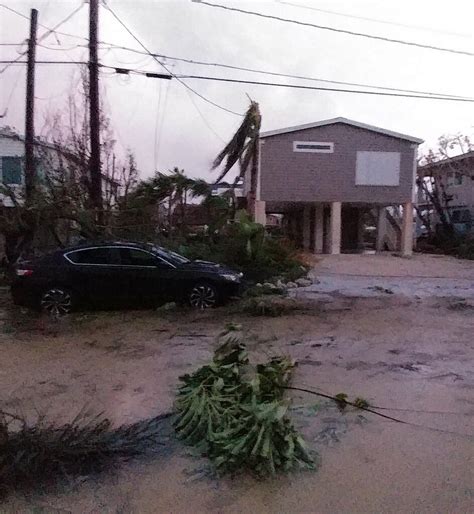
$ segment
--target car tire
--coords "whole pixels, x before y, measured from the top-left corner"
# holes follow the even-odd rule
[[[41,295],[39,305],[41,311],[55,317],[58,317],[66,315],[73,311],[75,304],[74,295],[70,289],[60,286],[56,286],[46,289]]]
[[[189,305],[193,308],[202,310],[218,306],[219,298],[219,293],[216,287],[212,284],[208,282],[198,282],[192,286],[187,296],[188,301]]]

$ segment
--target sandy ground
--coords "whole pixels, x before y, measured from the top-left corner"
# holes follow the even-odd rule
[[[292,395],[294,420],[304,434],[311,449],[320,453],[321,465],[317,472],[301,472],[261,482],[250,477],[216,479],[203,458],[198,458],[172,439],[155,459],[121,465],[112,473],[70,484],[54,494],[9,498],[0,508],[0,512],[147,513],[292,513],[471,513],[474,498],[474,309],[465,293],[445,295],[443,286],[431,295],[418,295],[409,287],[392,294],[377,288],[367,298],[364,281],[359,286],[359,295],[342,291],[340,287],[319,291],[322,283],[297,291],[309,301],[303,310],[278,318],[251,318],[222,308],[210,313],[137,312],[81,314],[60,323],[28,322],[4,301],[0,337],[2,364],[0,371],[0,406],[32,416],[35,409],[45,412],[52,419],[69,420],[86,404],[95,411],[104,411],[115,423],[126,423],[170,410],[178,377],[210,359],[217,335],[226,321],[242,322],[252,357],[263,361],[273,354],[290,354],[299,361],[293,384],[312,387],[334,394],[343,391],[352,396],[363,396],[375,405],[391,408],[387,413],[422,426],[417,427],[390,422],[367,413],[349,412],[344,414],[317,397],[298,393]],[[314,274],[340,280],[347,275],[380,275],[417,277],[425,272],[425,288],[439,277],[461,280],[464,287],[473,287],[474,263],[427,257],[408,259],[375,256],[326,258],[316,264]]]

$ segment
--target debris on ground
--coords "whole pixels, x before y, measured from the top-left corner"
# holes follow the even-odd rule
[[[0,411],[0,498],[19,490],[39,490],[52,487],[62,481],[82,477],[109,469],[119,459],[127,459],[149,451],[160,445],[159,439],[162,423],[169,415],[164,415],[132,424],[113,427],[108,419],[82,412],[71,422],[61,425],[47,422],[43,415],[33,424],[28,423],[22,416]]]
[[[216,350],[212,362],[200,368],[191,375],[181,376],[182,384],[178,391],[176,406],[179,415],[174,424],[178,436],[189,444],[196,447],[211,460],[217,470],[221,472],[236,472],[246,469],[261,475],[266,475],[298,468],[315,468],[314,460],[307,450],[304,441],[293,425],[288,413],[289,403],[284,398],[284,386],[289,384],[295,362],[286,357],[275,357],[267,363],[251,368],[245,346],[235,334]]]

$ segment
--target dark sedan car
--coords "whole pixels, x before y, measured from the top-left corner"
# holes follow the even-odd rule
[[[16,304],[37,307],[56,315],[68,313],[76,307],[92,305],[100,307],[106,304],[123,304],[134,305],[148,303],[159,304],[170,300],[187,302],[193,307],[201,309],[212,307],[238,293],[242,274],[215,263],[203,261],[193,261],[163,248],[149,244],[129,243],[102,243],[60,250],[33,261],[24,262],[16,266],[12,289],[13,298]]]

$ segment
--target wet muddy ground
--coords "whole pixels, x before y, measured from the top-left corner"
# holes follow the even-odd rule
[[[316,388],[325,393],[364,397],[373,405],[387,408],[381,412],[418,425],[399,424],[361,411],[340,412],[332,402],[301,392],[291,392],[293,418],[313,451],[321,455],[318,471],[294,473],[263,481],[248,476],[216,478],[207,461],[173,439],[171,430],[164,432],[164,445],[154,457],[123,464],[110,473],[73,481],[50,494],[9,497],[0,508],[0,512],[147,513],[221,512],[226,513],[308,512],[321,513],[394,513],[471,512],[474,499],[474,310],[467,298],[435,296],[422,297],[382,292],[370,298],[325,291],[329,299],[308,296],[299,311],[277,318],[250,317],[225,309],[202,313],[145,311],[79,314],[55,324],[47,320],[29,320],[28,316],[12,309],[4,299],[0,332],[1,363],[0,376],[0,404],[4,409],[21,411],[33,418],[36,409],[56,420],[69,420],[86,404],[96,412],[104,411],[115,423],[127,423],[171,410],[178,377],[209,360],[216,345],[215,338],[227,321],[241,322],[252,358],[262,361],[275,354],[289,354],[298,360],[293,386]]]

